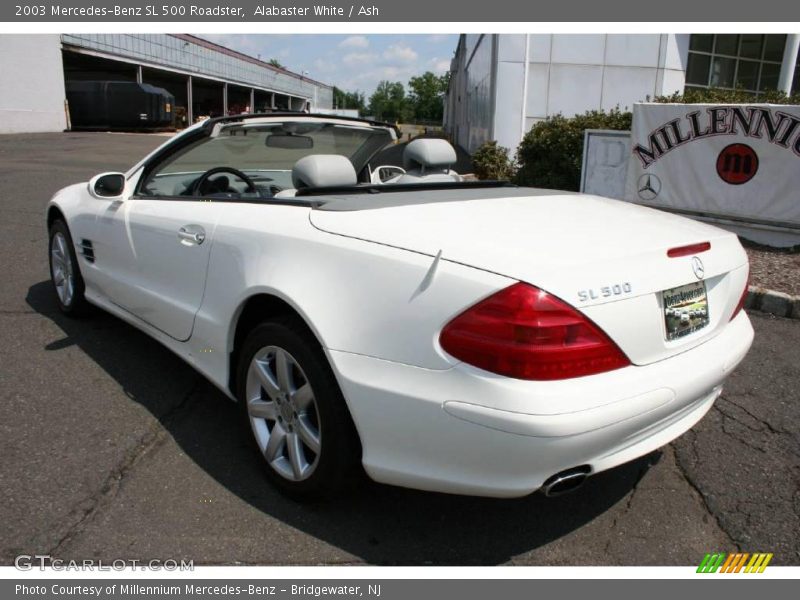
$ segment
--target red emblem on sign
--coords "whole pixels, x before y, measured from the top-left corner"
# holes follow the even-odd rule
[[[717,173],[721,179],[727,183],[734,185],[741,185],[751,180],[758,171],[759,161],[757,154],[750,146],[740,143],[736,143],[727,146],[720,153],[717,159],[716,166]]]

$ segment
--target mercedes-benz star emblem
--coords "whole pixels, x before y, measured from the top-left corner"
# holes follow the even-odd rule
[[[704,266],[701,260],[696,256],[692,258],[692,267],[695,275],[698,279],[702,279],[704,276]]]
[[[661,181],[657,175],[646,173],[639,178],[637,192],[639,197],[643,200],[647,201],[652,200],[657,197],[661,190]]]

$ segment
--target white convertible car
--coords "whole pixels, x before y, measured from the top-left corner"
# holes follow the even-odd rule
[[[504,497],[523,496],[541,488],[550,496],[576,488],[586,477],[654,451],[688,430],[712,407],[724,380],[748,352],[754,333],[743,308],[748,276],[748,260],[735,235],[691,220],[618,201],[572,193],[515,187],[502,182],[467,182],[451,170],[457,155],[445,140],[416,139],[404,148],[404,169],[378,164],[375,158],[398,137],[392,126],[360,120],[288,113],[210,119],[173,138],[125,173],[106,173],[57,192],[47,207],[51,275],[60,308],[71,316],[95,305],[142,329],[187,361],[241,406],[242,421],[271,479],[284,490],[298,494],[337,491],[363,469],[377,482],[443,492]],[[708,312],[686,328],[670,308],[705,300]]]

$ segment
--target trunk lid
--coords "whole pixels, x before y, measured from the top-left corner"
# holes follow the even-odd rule
[[[736,236],[724,230],[671,214],[615,200],[579,194],[528,189],[501,188],[481,191],[483,196],[459,201],[459,191],[384,193],[372,209],[367,198],[355,210],[335,201],[311,212],[311,223],[320,230],[435,256],[441,250],[442,258],[530,283],[554,295],[583,311],[612,337],[635,364],[644,364],[670,356],[703,342],[727,323],[746,279],[747,258]],[[661,292],[698,281],[692,265],[693,256],[668,258],[668,249],[708,241],[712,248],[696,256],[702,261],[702,278],[707,287],[709,325],[678,340],[667,341]]]

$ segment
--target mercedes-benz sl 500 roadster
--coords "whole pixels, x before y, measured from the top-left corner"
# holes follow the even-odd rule
[[[748,261],[736,235],[699,222],[620,201],[574,193],[518,187],[502,182],[467,181],[453,170],[457,154],[445,139],[417,139],[400,148],[394,127],[370,121],[292,112],[209,119],[176,136],[124,173],[105,173],[57,192],[47,207],[50,271],[60,309],[77,317],[98,306],[149,334],[193,366],[240,406],[244,435],[249,436],[270,480],[297,495],[336,492],[364,471],[377,482],[443,492],[504,497],[522,496],[540,489],[553,496],[578,486],[586,477],[652,452],[687,431],[711,408],[725,380],[750,348],[754,332],[742,307],[747,291]],[[402,156],[402,165],[381,163],[388,150]]]

